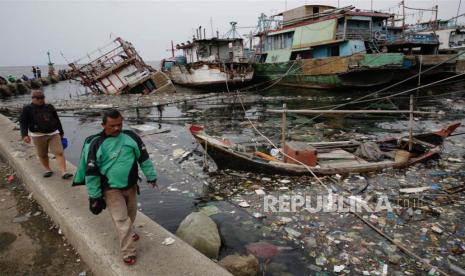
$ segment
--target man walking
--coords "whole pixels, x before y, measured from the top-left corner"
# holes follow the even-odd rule
[[[22,139],[24,143],[31,143],[31,137],[36,149],[38,158],[45,170],[43,176],[48,177],[52,176],[53,172],[50,167],[48,153],[49,149],[55,155],[59,169],[63,179],[70,179],[73,175],[66,172],[66,163],[63,151],[61,140],[64,134],[60,120],[54,107],[50,104],[45,104],[45,98],[44,93],[40,90],[33,90],[32,95],[32,103],[28,105],[24,106],[19,119]]]
[[[37,78],[39,78],[40,80],[41,76],[41,69],[37,66],[36,68]]]
[[[156,188],[157,175],[145,146],[140,137],[132,131],[123,129],[123,118],[119,111],[114,108],[105,112],[102,121],[103,132],[86,138],[82,151],[80,165],[72,186],[85,184],[89,195],[89,208],[92,213],[99,214],[107,205],[119,238],[121,251],[124,263],[130,265],[136,264],[136,250],[134,242],[140,239],[134,231],[133,224],[137,215],[138,171],[138,166],[140,166],[150,185]]]
[[[32,68],[32,72],[34,76],[34,79],[38,78],[37,77],[37,72],[35,67],[33,65]]]

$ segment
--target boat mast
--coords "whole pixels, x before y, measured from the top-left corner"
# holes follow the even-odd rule
[[[458,9],[457,10],[457,14],[455,22],[455,26],[459,25],[458,24],[458,20],[461,6],[461,2],[463,1],[460,0],[459,3]]]
[[[173,40],[171,40],[171,47],[172,57],[174,58],[175,57],[175,53]]]
[[[402,35],[404,35],[405,31],[405,15],[406,17],[405,12],[405,1],[403,1],[401,2],[403,9],[403,14],[402,23],[403,21],[402,26]]]

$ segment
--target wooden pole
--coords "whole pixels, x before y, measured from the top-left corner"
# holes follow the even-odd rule
[[[410,96],[410,117],[409,122],[410,120],[409,133],[409,151],[412,151],[413,147],[413,135],[414,115],[414,109],[413,111],[414,105],[414,100],[413,91],[412,94]],[[422,55],[420,55],[419,59],[419,67],[418,82],[418,86],[422,85],[421,84],[422,63]],[[419,89],[417,89],[417,94],[419,93]]]
[[[413,123],[414,119],[413,102],[413,94],[414,93],[410,94],[410,102],[409,104],[410,108],[409,125],[409,150],[411,153],[413,146]]]
[[[284,151],[284,149],[286,137],[287,117],[286,116],[287,107],[286,103],[283,104],[282,121],[282,137],[281,146],[283,153]],[[284,163],[286,159],[287,158],[284,158]]]
[[[433,266],[429,263],[425,261],[425,259],[417,255],[402,244],[393,239],[386,234],[381,230],[365,219],[357,213],[355,212],[350,212],[353,214],[359,219],[376,232],[396,246],[403,252],[414,258],[418,261],[422,263],[427,267],[429,268],[433,268]],[[437,271],[443,275],[447,276],[451,275],[446,272],[436,267],[434,267]]]
[[[377,114],[407,114],[412,113],[412,110],[335,110],[304,110],[306,109],[298,110],[281,110],[269,109],[264,112],[271,113],[284,113],[307,114],[364,114],[368,113]],[[413,115],[414,114],[422,114],[426,115],[428,114],[432,115],[437,114],[437,112],[417,111],[413,111]],[[283,120],[285,117],[283,114]]]

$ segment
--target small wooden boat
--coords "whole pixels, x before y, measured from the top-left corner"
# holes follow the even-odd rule
[[[310,170],[317,175],[326,175],[368,172],[381,170],[387,168],[404,168],[431,159],[438,156],[445,139],[459,127],[461,123],[453,123],[438,131],[423,134],[413,135],[411,140],[411,151],[407,151],[410,147],[410,140],[408,136],[386,139],[374,142],[374,143],[382,157],[375,161],[370,161],[360,156],[360,149],[366,142],[358,141],[321,142],[315,143],[301,143],[297,151],[289,145],[285,145],[284,150],[286,154],[284,158],[275,157],[257,149],[264,149],[266,145],[248,146],[233,143],[227,139],[211,136],[205,133],[203,125],[189,125],[189,130],[198,142],[215,162],[219,170],[227,169],[270,174],[299,175],[311,174]],[[310,159],[312,154],[315,159],[312,165],[305,165],[312,163]],[[301,159],[310,156],[307,160]],[[295,158],[300,160],[296,162]]]

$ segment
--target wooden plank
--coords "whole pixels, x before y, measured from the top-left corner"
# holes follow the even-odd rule
[[[304,75],[322,75],[342,73],[347,72],[348,68],[349,60],[348,58],[340,57],[329,57],[324,59],[309,59],[301,60],[302,64],[302,70]]]
[[[312,142],[306,143],[316,148],[318,148],[323,147],[321,148],[330,147],[340,147],[353,146],[357,146],[361,144],[360,142],[354,141],[338,141],[334,142]]]
[[[429,186],[425,186],[423,187],[409,188],[399,189],[400,193],[416,193],[423,192],[429,190],[430,190],[431,187]]]
[[[340,149],[336,149],[326,153],[322,153],[318,152],[317,156],[318,160],[323,159],[349,159],[356,160],[357,158],[356,156],[344,150]]]
[[[365,162],[361,162],[357,160],[350,160],[344,159],[346,160],[324,160],[320,162],[319,163],[320,167],[323,168],[350,168],[359,165],[363,164],[367,164],[369,162],[363,161]]]
[[[445,62],[453,57],[455,55],[423,55],[422,58],[422,64],[427,66],[430,65],[434,65]],[[456,60],[454,59],[452,60],[451,60],[447,63],[452,63],[450,64],[456,63]]]
[[[362,114],[366,113],[379,114],[404,114],[411,113],[411,111],[409,110],[310,110],[306,109],[298,110],[281,110],[269,109],[264,112],[273,113],[286,113],[309,114]],[[437,112],[414,111],[412,112],[415,114],[437,114]]]

